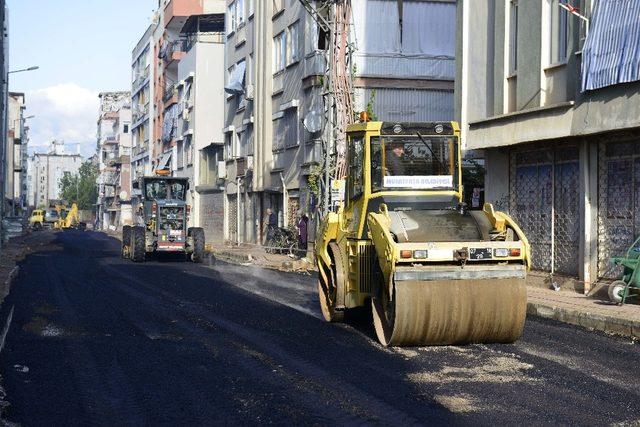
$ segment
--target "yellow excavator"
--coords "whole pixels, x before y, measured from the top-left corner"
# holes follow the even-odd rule
[[[524,233],[507,214],[495,211],[490,204],[485,204],[482,211],[469,211],[463,202],[461,155],[459,126],[456,122],[410,123],[363,121],[347,127],[348,163],[344,200],[339,210],[325,216],[316,239],[316,250],[319,273],[318,289],[322,314],[328,322],[341,322],[349,309],[371,305],[375,330],[379,341],[386,346],[437,345],[496,342],[514,342],[522,335],[526,314],[526,296],[525,281],[530,262],[530,248]]]
[[[70,229],[74,228],[83,230],[86,228],[86,224],[80,221],[79,211],[76,203],[72,203],[71,209],[67,209],[66,205],[56,205],[56,209],[59,214],[59,218],[54,224],[54,228],[63,230]]]

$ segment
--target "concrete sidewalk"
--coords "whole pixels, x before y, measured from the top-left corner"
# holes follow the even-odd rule
[[[556,291],[527,286],[528,298],[528,314],[551,319],[575,325],[612,334],[629,337],[635,340],[640,340],[640,306],[634,302],[619,306],[603,299],[589,297],[575,292]]]

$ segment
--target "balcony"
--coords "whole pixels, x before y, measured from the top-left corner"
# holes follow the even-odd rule
[[[140,121],[145,118],[148,114],[149,110],[149,105],[148,103],[143,105],[141,104],[134,104],[133,107],[133,115],[132,120],[133,124],[132,128],[136,128]]]
[[[183,27],[187,20],[192,15],[198,15],[203,14],[202,0],[170,0],[164,10],[164,21],[165,27],[171,30],[179,30]]]
[[[118,143],[117,136],[114,134],[110,134],[103,136],[102,141],[103,144],[116,144]]]
[[[180,39],[169,43],[164,57],[165,66],[169,67],[173,64],[179,62],[186,54],[188,50],[189,46],[188,40],[184,39]]]
[[[304,73],[303,78],[311,77],[316,76],[324,76],[327,72],[326,58],[325,58],[324,54],[318,53],[314,53],[314,54],[307,56],[304,61]]]

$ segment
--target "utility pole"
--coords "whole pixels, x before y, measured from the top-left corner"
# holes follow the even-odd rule
[[[320,30],[320,37],[325,35],[325,58],[327,66],[327,78],[325,82],[323,96],[325,100],[323,141],[324,155],[324,163],[323,214],[325,215],[330,211],[331,179],[343,179],[346,174],[346,126],[353,121],[353,90],[351,66],[349,35],[351,15],[351,0],[327,0],[312,2],[308,0],[298,0],[316,23]]]

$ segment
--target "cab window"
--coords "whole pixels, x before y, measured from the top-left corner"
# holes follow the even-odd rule
[[[356,199],[362,195],[364,191],[364,169],[363,165],[364,161],[364,135],[355,135],[350,138],[349,143],[349,156],[348,191],[348,195],[350,200]]]

